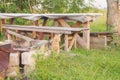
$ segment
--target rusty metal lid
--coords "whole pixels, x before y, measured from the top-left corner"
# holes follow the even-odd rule
[[[2,44],[4,45],[0,45],[0,72],[6,70],[8,66],[9,62],[9,54],[12,50],[11,44]]]

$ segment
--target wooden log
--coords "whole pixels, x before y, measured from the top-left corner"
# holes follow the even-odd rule
[[[8,66],[10,67],[19,66],[20,62],[20,53],[18,52],[14,53],[10,53],[9,60],[9,65]]]
[[[85,30],[87,31],[83,31],[83,38],[86,44],[85,46],[87,46],[85,48],[89,50],[90,48],[90,30]],[[90,26],[90,22],[86,22],[85,24],[84,22],[84,28],[89,28]]]

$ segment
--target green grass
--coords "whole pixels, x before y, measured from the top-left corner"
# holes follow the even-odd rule
[[[62,53],[58,56],[53,55],[52,54],[50,58],[45,58],[39,57],[39,59],[37,59],[36,70],[30,75],[29,76],[30,80],[120,80],[120,60],[119,55],[120,57],[119,49],[114,49],[116,48],[111,49],[99,50],[90,50],[88,51],[84,49],[79,48],[69,53]]]
[[[90,25],[90,27],[91,31],[94,32],[101,32],[106,31],[106,16],[107,12],[105,11],[100,12],[104,15],[99,17]]]

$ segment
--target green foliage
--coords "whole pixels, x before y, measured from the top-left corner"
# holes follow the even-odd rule
[[[88,7],[94,8],[91,6],[93,6],[92,3],[94,0],[89,0],[89,2],[88,0],[89,4],[87,4],[86,5],[85,0],[33,0],[35,1],[31,0],[1,0],[0,3],[0,12],[5,13],[73,13],[86,12],[89,8],[89,10],[93,10]]]
[[[112,41],[109,47],[118,49],[119,51],[120,45],[120,36],[118,36],[114,34],[113,36],[112,34]]]
[[[119,64],[120,58],[119,60],[120,53],[119,55],[119,50],[114,49],[116,48],[101,50],[92,50],[88,51],[84,49],[79,48],[75,50],[74,50],[70,53],[62,53],[58,56],[54,55],[52,55],[48,58],[46,58],[46,59],[40,56],[37,58],[36,69],[35,71],[28,75],[28,79],[31,80],[119,80],[120,78],[120,72],[119,67],[120,69],[120,62]]]
[[[106,32],[107,29],[106,24],[106,17],[107,11],[105,10],[99,12],[104,14],[103,15],[103,16],[100,17],[95,20],[90,26],[91,32],[104,32],[102,31]]]

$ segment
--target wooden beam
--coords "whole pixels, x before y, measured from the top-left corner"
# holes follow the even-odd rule
[[[82,23],[78,21],[72,26],[75,28],[81,27],[80,26]]]
[[[35,40],[28,37],[22,35],[10,30],[7,30],[7,34],[8,33],[12,35],[16,36],[23,39],[27,41],[30,41]]]
[[[72,40],[71,39],[70,45],[68,49],[68,51],[71,50],[72,47],[76,39],[77,33],[75,33]]]
[[[68,30],[70,29],[65,28],[65,29],[61,27],[36,27],[32,26],[34,27],[24,26],[26,27],[22,26],[15,26],[7,25],[9,26],[3,25],[4,30],[5,29],[9,29],[16,30],[16,29],[24,31],[32,31],[43,32],[47,32],[51,33],[54,32],[52,33],[65,34],[71,34],[72,32],[71,31],[72,29]],[[73,30],[77,31],[76,30],[78,31],[78,29],[73,29]],[[79,30],[81,30],[80,28]]]
[[[33,31],[32,33],[32,37],[35,38],[36,38],[37,34],[36,31]],[[39,26],[38,21],[37,19],[35,22],[34,20],[34,25],[37,26]]]
[[[59,20],[58,18],[59,23],[64,27],[70,27],[70,25],[68,25],[68,24],[64,19],[60,18]]]

